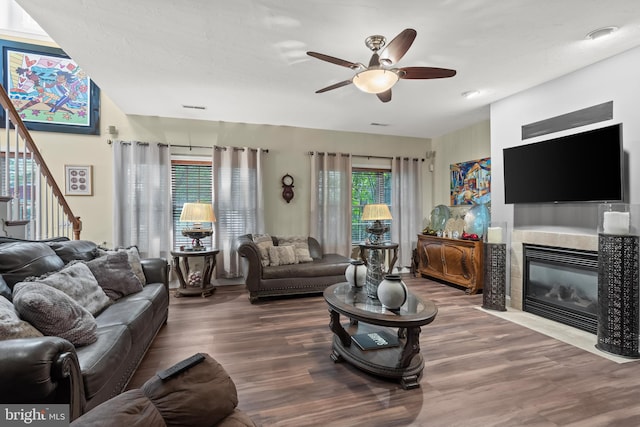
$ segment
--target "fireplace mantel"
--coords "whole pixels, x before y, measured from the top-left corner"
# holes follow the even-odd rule
[[[597,251],[598,249],[598,236],[595,234],[591,234],[580,232],[539,230],[531,229],[514,229],[511,236],[511,258],[510,281],[510,307],[519,310],[523,310],[523,274],[524,266],[523,243],[532,244],[564,248]]]

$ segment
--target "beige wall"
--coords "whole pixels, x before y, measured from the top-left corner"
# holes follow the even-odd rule
[[[309,179],[310,151],[350,152],[357,155],[425,157],[425,153],[430,147],[430,139],[394,137],[354,133],[325,131],[279,126],[243,124],[124,115],[103,91],[101,98],[101,136],[94,136],[33,132],[34,138],[50,168],[61,186],[64,184],[63,170],[65,164],[93,165],[94,191],[92,196],[69,196],[68,201],[75,214],[82,218],[84,227],[82,238],[112,245],[112,169],[110,137],[107,130],[109,126],[115,126],[118,132],[116,139],[200,146],[223,145],[269,149],[264,166],[266,231],[273,234],[307,234],[309,230]],[[287,173],[294,177],[294,198],[288,205],[281,197],[281,177]],[[176,154],[199,155],[210,158],[210,149],[183,149],[174,149]],[[355,158],[354,162],[367,163],[367,159]],[[386,160],[375,160],[377,164],[384,164]],[[425,181],[429,178],[425,167]]]
[[[279,126],[243,124],[124,115],[103,92],[101,99],[101,136],[95,136],[33,132],[36,142],[60,185],[64,184],[63,170],[65,164],[93,165],[94,191],[92,196],[70,196],[68,200],[75,214],[81,217],[84,225],[83,238],[110,245],[112,241],[112,169],[110,137],[107,130],[108,126],[115,126],[118,131],[117,139],[199,146],[223,145],[269,149],[264,166],[266,231],[273,234],[307,234],[309,230],[309,150],[349,152],[356,155],[425,157],[427,152],[432,150],[436,152],[435,158],[426,160],[424,169],[424,194],[423,215],[425,227],[432,206],[442,203],[448,205],[449,183],[449,164],[488,156],[490,151],[489,123],[483,122],[433,140],[307,129]],[[294,198],[288,205],[281,197],[281,177],[287,173],[294,177]],[[354,164],[388,166],[389,160],[355,157]],[[174,149],[175,154],[186,154],[210,157],[210,149],[182,149]],[[429,165],[433,160],[434,172],[430,172]]]
[[[432,192],[433,196],[431,207],[441,204],[450,206],[450,182],[449,177],[450,165],[454,163],[469,161],[491,156],[490,120],[486,120],[448,134],[432,139],[431,150],[435,152],[435,157],[431,159],[434,166],[433,177],[430,181],[433,186]]]

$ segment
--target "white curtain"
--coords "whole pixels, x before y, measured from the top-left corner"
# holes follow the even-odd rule
[[[398,268],[410,266],[412,258],[413,249],[417,243],[417,235],[422,229],[422,159],[393,157],[392,162],[391,178],[392,182],[391,198],[392,212],[391,235],[392,241],[399,243],[398,260],[397,264]]]
[[[114,211],[114,224],[113,239],[115,247],[137,245],[142,257],[162,257],[169,258],[172,244],[171,164],[169,146],[153,143],[146,143],[117,141],[113,143]]]
[[[322,246],[325,253],[337,253],[346,256],[350,256],[351,250],[351,241],[352,165],[352,154],[312,152],[311,157],[311,173],[310,192],[311,196],[310,217],[310,235],[318,239]]]
[[[216,218],[215,246],[220,252],[217,262],[216,271],[217,277],[230,278],[236,278],[242,276],[240,257],[236,250],[236,238],[241,235],[249,233],[264,233],[264,213],[262,167],[264,151],[260,149],[225,147],[214,147],[213,154],[213,176],[212,181],[214,210]]]

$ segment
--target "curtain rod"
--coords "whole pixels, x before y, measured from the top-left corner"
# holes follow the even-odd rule
[[[158,143],[158,146],[165,147],[177,147],[193,149],[193,148],[206,149],[227,150],[227,147],[215,146],[210,146],[188,145],[174,144]],[[241,147],[231,147],[236,151],[244,151],[245,148]],[[139,145],[148,145],[148,142],[143,142],[137,141],[136,143]],[[121,141],[121,143],[129,145],[131,144],[131,142]],[[262,149],[263,152],[267,153],[270,151],[267,149]],[[114,142],[111,140],[106,141],[111,145]],[[252,148],[251,151],[258,151]]]
[[[361,155],[353,154],[350,156],[354,157],[365,158],[387,159],[393,159],[394,157],[385,156],[369,155]],[[419,160],[424,162],[426,160],[423,158],[413,158],[414,162]],[[336,153],[326,153],[326,154],[330,156],[334,156],[338,154]],[[311,151],[307,154],[312,155],[316,154],[315,152]],[[342,156],[348,156],[349,154],[342,153]],[[404,157],[404,159],[408,160],[411,158],[407,157]],[[317,153],[320,155],[324,155],[325,153]]]

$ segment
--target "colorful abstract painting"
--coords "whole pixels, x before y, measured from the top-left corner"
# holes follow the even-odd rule
[[[484,158],[465,162],[450,164],[450,206],[459,205],[490,204],[491,197],[491,158]]]
[[[2,61],[3,85],[22,120],[29,129],[78,133],[97,133],[97,123],[99,115],[99,91],[82,68],[59,49],[21,43],[2,41]]]

